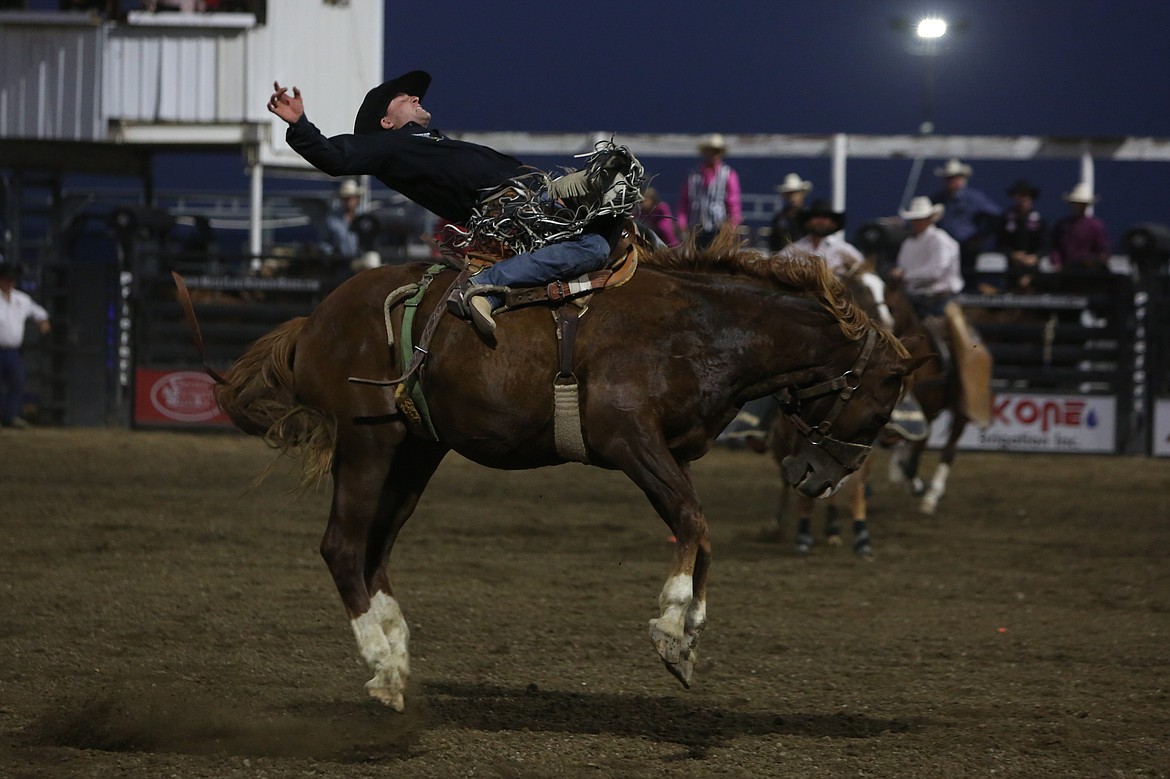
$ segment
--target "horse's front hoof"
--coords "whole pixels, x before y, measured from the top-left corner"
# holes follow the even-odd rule
[[[804,555],[810,553],[814,545],[814,541],[811,535],[802,533],[796,536],[795,541],[795,551],[799,554]]]

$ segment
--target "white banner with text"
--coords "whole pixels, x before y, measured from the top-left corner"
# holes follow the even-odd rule
[[[962,450],[1037,452],[1112,453],[1116,451],[1117,426],[1116,397],[1110,396],[1057,395],[1006,392],[997,394],[993,399],[992,424],[984,431],[972,424],[968,424],[958,444]],[[945,444],[950,428],[950,414],[945,412],[932,424],[929,446],[939,448]]]

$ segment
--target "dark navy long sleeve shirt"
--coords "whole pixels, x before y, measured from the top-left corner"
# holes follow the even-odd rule
[[[484,146],[448,138],[440,132],[412,123],[401,128],[360,135],[345,134],[327,138],[303,115],[297,122],[289,126],[286,137],[290,147],[321,171],[333,176],[371,175],[416,203],[443,218],[458,224],[466,223],[483,190],[494,187],[525,172],[525,168],[519,160]]]

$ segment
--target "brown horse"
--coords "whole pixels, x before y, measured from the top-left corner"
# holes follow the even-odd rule
[[[660,616],[649,623],[652,642],[670,671],[689,687],[700,632],[706,623],[706,588],[711,549],[707,522],[689,473],[689,462],[703,455],[739,406],[749,399],[787,390],[786,412],[802,432],[801,441],[783,466],[785,478],[805,495],[825,494],[860,465],[902,391],[908,367],[908,352],[841,297],[839,285],[820,263],[779,262],[762,253],[742,249],[730,233],[706,250],[661,250],[646,258],[628,283],[594,296],[581,320],[570,367],[580,386],[579,429],[588,463],[622,471],[641,488],[677,540],[671,572],[659,597]],[[221,407],[244,432],[264,436],[273,447],[302,449],[311,474],[333,474],[332,510],[320,548],[351,621],[361,654],[374,673],[366,688],[374,698],[402,711],[409,667],[407,645],[409,631],[391,586],[388,562],[393,544],[442,459],[450,450],[495,469],[527,469],[566,462],[556,445],[553,386],[558,374],[557,336],[547,307],[526,307],[498,315],[497,346],[489,347],[467,323],[439,311],[455,273],[442,270],[419,303],[419,322],[436,323],[420,382],[437,439],[395,404],[387,388],[348,380],[397,375],[404,367],[387,349],[387,328],[401,341],[402,308],[386,304],[393,292],[420,280],[424,266],[389,266],[363,272],[334,291],[310,316],[288,322],[250,347],[217,390]]]

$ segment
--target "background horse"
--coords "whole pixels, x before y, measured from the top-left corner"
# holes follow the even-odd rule
[[[689,462],[704,454],[744,401],[787,389],[793,398],[786,411],[804,433],[781,469],[798,492],[815,496],[831,491],[847,473],[859,467],[901,393],[909,365],[907,351],[840,295],[840,287],[819,262],[778,262],[767,255],[742,249],[729,232],[707,250],[660,251],[647,258],[628,283],[595,296],[581,319],[570,368],[580,385],[579,426],[589,464],[623,471],[644,493],[676,539],[673,565],[659,598],[660,615],[649,624],[652,642],[670,672],[689,687],[700,633],[706,622],[706,589],[711,550],[707,521],[689,473]],[[388,562],[393,544],[444,456],[452,449],[475,462],[501,469],[527,469],[566,462],[557,447],[553,388],[558,376],[557,336],[547,309],[535,306],[499,314],[496,347],[487,346],[467,323],[440,311],[427,323],[435,328],[420,381],[436,437],[399,408],[386,388],[348,380],[399,374],[404,368],[387,345],[388,331],[401,341],[402,307],[389,305],[396,291],[419,282],[424,266],[386,266],[360,273],[333,292],[309,317],[289,321],[253,345],[216,389],[220,406],[241,429],[283,449],[300,449],[306,456],[307,476],[333,474],[333,500],[321,550],[350,619],[361,654],[375,675],[365,686],[373,697],[401,711],[409,671],[407,626],[391,586]],[[418,303],[419,323],[442,305],[455,273],[443,270]]]
[[[928,486],[919,475],[921,456],[927,445],[929,437],[915,442],[900,443],[893,449],[889,469],[890,482],[898,483],[907,482],[913,495],[921,497],[920,508],[922,513],[933,514],[945,492],[947,481],[957,453],[957,444],[970,420],[965,410],[963,391],[953,343],[942,346],[952,355],[948,359],[938,354],[937,333],[931,333],[918,317],[909,298],[898,283],[887,285],[886,301],[895,321],[895,332],[909,343],[912,337],[917,336],[911,346],[914,356],[924,358],[924,363],[915,373],[913,392],[927,420],[932,424],[943,411],[949,411],[951,421],[945,444],[940,453],[940,458]]]
[[[848,502],[852,522],[853,551],[861,557],[870,557],[873,553],[872,542],[867,520],[867,502],[866,493],[868,477],[873,462],[872,458],[867,458],[858,471],[846,477],[841,490],[825,498],[825,538],[830,547],[843,544],[840,514],[836,501],[843,494]],[[876,323],[882,321],[878,302],[869,286],[861,280],[861,273],[871,270],[867,265],[842,279],[845,295]],[[808,554],[815,545],[812,529],[812,516],[818,501],[812,496],[796,495],[796,525],[793,540],[796,551],[801,554]],[[797,444],[798,432],[783,415],[777,415],[769,431],[767,448],[779,465]],[[776,519],[782,530],[792,511],[792,489],[782,481]]]

